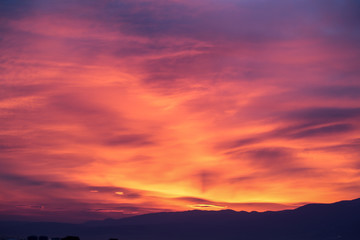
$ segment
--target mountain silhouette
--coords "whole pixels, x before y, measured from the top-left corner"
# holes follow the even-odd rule
[[[80,240],[97,240],[113,238],[128,240],[172,240],[198,239],[221,240],[291,240],[360,240],[360,198],[350,201],[343,201],[331,204],[309,204],[293,210],[287,210],[275,212],[237,212],[232,210],[212,211],[203,211],[197,210],[182,212],[166,212],[149,214],[114,220],[110,219],[99,221],[91,221],[81,224],[73,224],[38,222],[0,222],[0,235],[11,235],[24,236],[38,234],[38,235],[61,236],[71,235],[80,236]]]

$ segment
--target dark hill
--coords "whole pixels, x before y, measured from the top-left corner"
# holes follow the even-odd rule
[[[217,239],[232,240],[333,240],[341,239],[346,240],[360,240],[360,199],[350,201],[344,201],[331,204],[310,204],[296,209],[276,212],[236,212],[231,210],[215,211],[196,211],[158,213],[150,214],[115,220],[94,221],[81,224],[35,223],[2,222],[0,226],[0,233],[17,235],[44,234],[53,236],[78,235],[84,240],[105,240],[111,237],[126,240],[152,240],[171,239],[175,240],[196,239],[208,239],[213,240]]]

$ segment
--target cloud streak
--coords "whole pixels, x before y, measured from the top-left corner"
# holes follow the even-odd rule
[[[289,1],[279,0],[268,3],[263,1],[143,0],[87,1],[83,0],[50,2],[45,0],[23,1],[2,0],[0,4],[0,73],[0,190],[5,193],[0,199],[1,215],[56,220],[56,214],[64,221],[71,215],[80,216],[76,221],[126,216],[153,212],[227,207],[237,210],[277,210],[295,207],[300,202],[333,202],[357,197],[359,178],[359,132],[360,126],[359,81],[360,45],[358,1],[352,0]]]

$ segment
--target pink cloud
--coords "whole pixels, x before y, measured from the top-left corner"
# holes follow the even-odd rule
[[[0,64],[0,188],[8,198],[0,197],[3,215],[26,216],[38,219],[64,219],[74,213],[79,215],[78,221],[169,210],[170,211],[223,206],[237,210],[276,210],[292,208],[300,202],[328,202],[357,197],[359,161],[358,141],[359,121],[359,36],[357,28],[359,21],[355,1],[317,1],[291,2],[279,0],[269,4],[262,1],[133,1],[123,0],[103,2],[74,1],[53,3],[37,0],[32,2],[4,1],[0,13],[2,38]]]

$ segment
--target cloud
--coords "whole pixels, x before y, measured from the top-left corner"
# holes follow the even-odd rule
[[[71,115],[85,116],[88,117],[94,116],[95,117],[99,115],[104,115],[108,112],[103,108],[101,106],[97,106],[93,100],[90,95],[85,95],[87,94],[82,95],[74,94],[76,93],[70,94],[69,93],[61,95],[51,96],[49,100],[49,105],[54,108],[66,112],[71,113]]]
[[[203,204],[207,204],[212,203],[211,201],[204,199],[192,197],[180,197],[176,199],[179,199],[177,200],[185,201],[191,203]]]
[[[23,85],[19,86],[14,84],[1,84],[0,87],[0,100],[12,99],[17,98],[32,96],[36,96],[43,92],[45,92],[52,88],[50,87],[52,86],[48,85],[39,84]]]
[[[359,138],[353,139],[352,139],[345,142],[340,143],[342,144],[333,145],[329,145],[321,147],[311,148],[305,150],[317,151],[336,152],[344,152],[349,151],[354,152],[352,151],[359,152],[360,154],[360,147],[359,149],[360,143],[360,139]]]
[[[189,203],[191,208],[205,210],[215,210],[230,209],[234,209],[237,211],[268,211],[268,210],[272,211],[276,211],[282,209],[293,209],[304,204],[299,203],[289,204],[282,204],[267,202],[241,202],[237,203],[219,202],[211,201],[204,199],[189,197],[181,197],[175,199]]]
[[[310,129],[298,132],[291,135],[291,138],[301,138],[310,137],[325,136],[329,135],[334,136],[332,135],[350,132],[354,130],[355,128],[353,125],[349,124],[335,124],[337,125],[333,125],[322,127]]]
[[[117,218],[132,216],[136,214],[164,211],[169,210],[152,202],[156,198],[146,197],[152,193],[141,190],[120,187],[102,186],[90,186],[77,182],[70,182],[63,179],[56,179],[56,176],[34,176],[11,173],[1,173],[0,178],[0,189],[13,188],[17,188],[6,196],[7,201],[2,201],[3,208],[0,212],[0,218],[3,219],[7,218],[16,220],[27,219],[46,221],[82,222],[90,219],[99,220],[110,217]],[[113,199],[113,203],[104,203],[103,198]],[[77,214],[75,218],[69,219],[72,214]],[[115,194],[121,191],[122,195]],[[36,191],[36,196],[32,195]]]
[[[345,86],[339,85],[335,85],[337,86],[324,86],[317,88],[313,89],[309,89],[310,93],[312,93],[315,95],[319,95],[324,96],[330,98],[339,98],[352,99],[356,99],[360,97],[360,86],[354,85]]]
[[[36,219],[75,216],[79,219],[97,219],[168,210],[188,210],[192,207],[225,206],[235,209],[275,210],[292,207],[299,202],[329,202],[352,197],[356,189],[359,165],[358,134],[360,113],[358,80],[360,51],[358,1],[307,0],[301,1],[232,1],[179,0],[163,1],[146,0],[84,1],[12,1],[4,0],[0,2],[1,69],[0,100],[0,187],[7,197],[0,200],[4,215],[33,215]],[[355,186],[349,189],[334,187],[349,181]]]
[[[321,108],[312,108],[302,109],[287,113],[285,113],[285,117],[289,118],[291,120],[295,120],[300,121],[317,124],[329,123],[346,120],[356,118],[360,116],[360,108],[344,108],[346,107],[341,108],[333,107],[325,107]]]
[[[24,147],[25,145],[24,139],[15,136],[9,135],[0,135],[0,149],[3,151],[16,151]]]
[[[24,186],[44,186],[48,187],[53,188],[65,187],[66,186],[59,183],[52,182],[40,180],[35,177],[31,177],[14,174],[10,174],[2,173],[0,177],[1,180],[4,181],[12,183],[10,184],[19,185],[17,184]]]
[[[88,188],[90,192],[103,193],[105,193],[113,195],[119,195],[117,196],[123,199],[141,199],[145,195],[151,193],[145,192],[147,191],[133,189],[120,187],[100,186],[90,186],[86,188]]]
[[[143,146],[150,145],[154,144],[154,142],[150,140],[150,137],[146,135],[136,134],[129,134],[125,135],[122,135],[114,137],[108,140],[105,144],[109,146]]]
[[[219,173],[213,170],[201,170],[195,174],[195,177],[198,179],[201,192],[206,192],[217,184],[220,178],[219,177]]]
[[[253,164],[259,166],[280,169],[284,166],[291,166],[297,158],[296,155],[296,151],[292,149],[286,148],[275,147],[273,148],[256,148],[249,150],[239,150],[226,153],[231,156],[232,159],[242,161],[249,161]]]
[[[254,144],[254,143],[258,143],[260,140],[261,139],[253,138],[243,138],[245,139],[240,139],[226,142],[218,144],[216,147],[216,148],[221,149],[230,149],[235,148],[242,147]]]
[[[31,2],[23,2],[19,0],[13,0],[15,1],[9,0],[5,0],[1,2],[1,13],[2,19],[17,19],[23,17],[23,16],[28,14],[29,10],[31,10],[33,8],[34,4]]]

